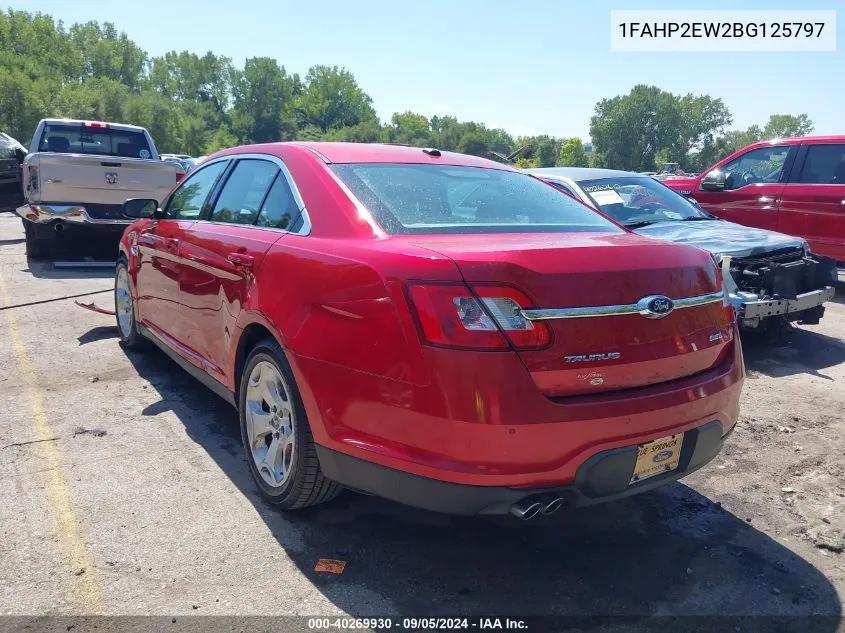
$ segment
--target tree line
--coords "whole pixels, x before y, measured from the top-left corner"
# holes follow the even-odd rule
[[[0,129],[27,144],[39,120],[48,116],[130,123],[147,127],[161,152],[205,155],[232,145],[288,140],[321,140],[398,143],[480,155],[525,166],[600,166],[648,172],[662,162],[677,162],[689,170],[699,170],[737,148],[762,138],[808,134],[814,127],[806,115],[775,115],[764,125],[741,130],[728,129],[733,119],[723,100],[704,95],[675,95],[653,86],[635,86],[629,94],[599,101],[589,127],[594,152],[588,156],[581,138],[560,139],[547,135],[514,137],[506,131],[449,116],[427,116],[409,111],[394,113],[389,122],[380,121],[369,97],[348,69],[316,65],[303,76],[289,72],[272,57],[248,57],[241,69],[229,58],[208,52],[201,56],[184,50],[153,58],[111,23],[89,22],[68,27],[47,15],[10,9],[0,13]]]

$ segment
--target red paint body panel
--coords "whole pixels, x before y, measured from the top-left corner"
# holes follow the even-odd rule
[[[631,234],[386,235],[365,208],[351,196],[324,161],[434,163],[510,169],[487,160],[447,153],[435,158],[415,148],[362,145],[285,143],[235,148],[208,158],[264,153],[283,160],[299,190],[313,226],[308,236],[232,225],[141,220],[127,228],[120,246],[128,261],[141,322],[164,336],[166,345],[231,390],[235,388],[238,343],[245,329],[259,323],[279,341],[291,364],[317,444],[380,465],[444,481],[474,485],[528,487],[567,483],[587,458],[605,449],[635,444],[719,420],[725,433],[735,425],[744,370],[734,324],[720,302],[682,310],[658,321],[633,315],[549,322],[554,338],[545,349],[518,352],[445,349],[424,344],[406,294],[407,283],[496,284],[518,287],[538,309],[634,303],[649,293],[679,298],[719,292],[722,281],[708,253],[692,247],[667,244]],[[180,224],[176,251],[161,255],[149,244],[132,254],[133,236],[164,232],[167,224]],[[595,360],[568,367],[562,356],[615,350],[623,354],[618,366]],[[253,257],[247,270],[228,259],[233,252]],[[581,375],[598,373],[604,378],[601,388],[587,384]]]
[[[845,262],[845,185],[823,185],[788,183],[784,189],[778,214],[778,230],[784,233],[800,236],[807,240],[812,251],[832,258],[840,262]]]
[[[803,155],[799,152],[796,162],[784,174],[779,183],[752,184],[729,191],[708,191],[701,188],[701,180],[711,171],[719,169],[751,150],[773,146],[796,147],[803,149],[816,145],[845,145],[845,135],[831,135],[762,141],[743,148],[718,162],[694,178],[665,179],[662,183],[685,195],[691,195],[708,211],[719,217],[744,225],[777,231],[806,239],[814,253],[845,262],[845,184],[815,184],[798,182],[798,175],[802,166]]]

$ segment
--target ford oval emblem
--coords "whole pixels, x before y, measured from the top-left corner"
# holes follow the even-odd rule
[[[637,307],[639,310],[639,314],[647,318],[654,319],[659,319],[664,317],[671,313],[675,307],[673,300],[663,295],[651,295],[638,300]]]
[[[665,461],[673,456],[673,451],[668,450],[664,450],[655,454],[651,460],[655,463],[659,463]]]

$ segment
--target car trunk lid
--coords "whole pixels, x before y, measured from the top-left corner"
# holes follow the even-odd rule
[[[533,300],[532,310],[522,311],[538,327],[550,327],[554,340],[544,349],[517,351],[539,390],[551,397],[604,392],[656,384],[692,375],[713,368],[727,355],[734,333],[728,312],[721,299],[721,281],[715,265],[708,253],[691,247],[661,243],[629,234],[569,234],[507,235],[415,236],[415,243],[452,258],[469,286],[495,284],[514,286]],[[659,313],[667,307],[658,300],[650,306],[659,314],[642,315],[646,302],[634,309],[643,298],[655,296],[672,299],[675,307],[662,317]],[[708,302],[687,306],[703,296]]]

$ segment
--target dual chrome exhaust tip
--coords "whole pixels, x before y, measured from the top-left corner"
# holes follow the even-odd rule
[[[522,520],[530,520],[541,514],[548,515],[558,511],[564,504],[566,500],[562,497],[531,497],[513,504],[509,510],[510,514]]]

